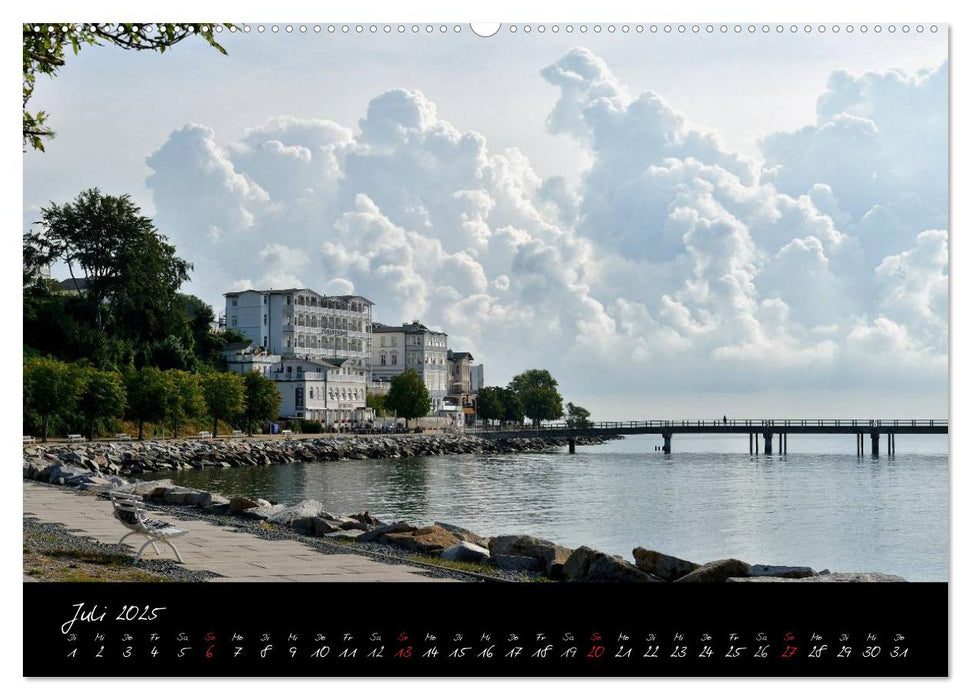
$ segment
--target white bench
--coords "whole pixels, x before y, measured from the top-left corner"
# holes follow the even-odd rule
[[[126,433],[119,433],[115,434],[115,439],[118,440],[125,441],[125,440],[129,441],[133,438],[130,434]]]
[[[23,438],[23,444],[31,444],[35,442],[35,438],[32,436],[28,435],[24,435]]]
[[[233,430],[232,433],[232,437],[239,437],[243,436],[243,431],[239,430]]]
[[[66,436],[69,442],[83,442],[87,440],[83,435],[79,434],[70,434]]]
[[[141,497],[131,493],[115,491],[110,491],[109,495],[113,505],[115,518],[131,531],[123,536],[115,546],[114,551],[118,550],[125,539],[137,533],[147,538],[134,557],[133,564],[137,564],[145,549],[151,544],[157,554],[161,554],[156,543],[160,541],[170,546],[176,556],[179,563],[184,563],[179,551],[170,540],[188,533],[188,531],[176,527],[165,521],[150,519]]]
[[[293,433],[293,431],[289,429],[284,429],[286,430],[281,430],[281,435],[292,435]]]
[[[199,438],[211,438],[213,434],[209,431],[200,431],[198,435]]]

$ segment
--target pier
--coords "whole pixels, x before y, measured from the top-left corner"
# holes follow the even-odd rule
[[[477,431],[481,437],[527,437],[540,435],[567,439],[570,453],[575,453],[576,437],[597,436],[603,437],[640,434],[656,434],[663,440],[662,450],[666,455],[672,452],[673,435],[678,434],[747,434],[750,454],[760,454],[760,437],[762,442],[762,454],[788,454],[788,438],[790,434],[842,434],[855,436],[857,456],[864,456],[868,437],[870,455],[879,456],[881,435],[885,436],[887,454],[895,454],[895,435],[900,434],[948,434],[948,420],[921,419],[724,419],[720,420],[657,420],[590,423],[582,427],[572,426],[562,423],[553,423],[530,427],[487,429]]]

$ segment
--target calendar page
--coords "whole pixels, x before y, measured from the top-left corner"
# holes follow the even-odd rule
[[[949,26],[931,22],[427,22],[51,23],[23,23],[23,675],[30,677],[947,677],[949,546]]]

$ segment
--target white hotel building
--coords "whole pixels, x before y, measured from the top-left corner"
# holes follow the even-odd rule
[[[371,354],[371,321],[373,302],[361,296],[325,296],[304,288],[279,290],[252,290],[226,293],[226,327],[244,335],[254,345],[244,348],[228,348],[224,354],[231,371],[245,372],[255,370],[274,380],[283,398],[280,415],[334,423],[341,420],[363,420],[366,414],[366,392]]]
[[[432,330],[416,320],[399,326],[389,326],[379,323],[373,323],[373,335],[374,341],[371,362],[373,384],[379,386],[408,370],[414,370],[423,381],[431,396],[432,402],[431,412],[436,413],[444,408],[444,399],[448,392],[447,333]]]

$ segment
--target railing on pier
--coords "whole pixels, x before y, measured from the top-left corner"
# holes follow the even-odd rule
[[[477,430],[501,432],[534,430],[539,431],[561,431],[573,429],[592,430],[630,430],[673,427],[683,428],[700,427],[704,428],[719,427],[773,428],[788,427],[812,428],[817,427],[856,427],[864,429],[870,428],[931,427],[948,428],[948,419],[940,419],[724,419],[710,420],[663,420],[590,422],[581,426],[571,425],[565,422],[550,422],[535,426],[527,424],[520,425],[492,426],[479,425]]]

